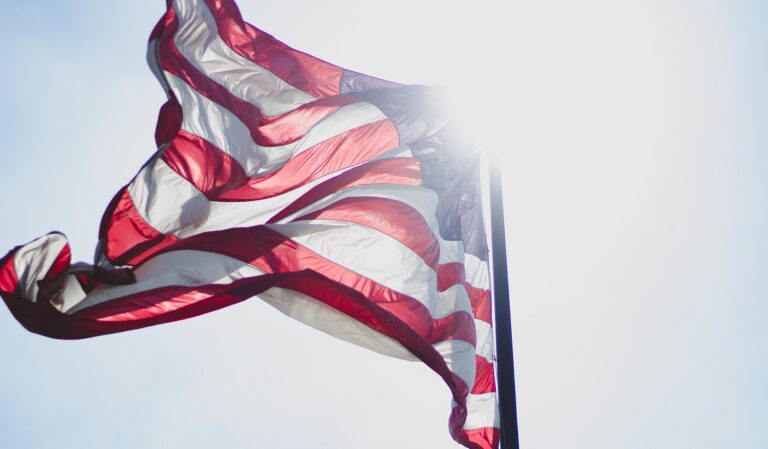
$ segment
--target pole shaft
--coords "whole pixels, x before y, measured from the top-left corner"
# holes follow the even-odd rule
[[[501,430],[501,444],[503,449],[519,449],[515,383],[508,276],[505,231],[501,178],[498,160],[490,162],[490,204],[491,226],[491,247],[493,274],[494,325],[496,340],[497,397],[499,402]]]

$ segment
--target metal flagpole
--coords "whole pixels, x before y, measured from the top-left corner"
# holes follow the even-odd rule
[[[491,159],[490,164],[490,188],[491,243],[493,276],[494,325],[496,337],[496,363],[498,383],[497,388],[500,413],[501,441],[502,449],[519,449],[514,368],[511,323],[508,276],[501,178],[499,164]]]

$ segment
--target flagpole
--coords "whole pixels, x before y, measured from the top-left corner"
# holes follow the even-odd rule
[[[501,443],[502,449],[519,449],[519,436],[518,432],[511,321],[506,246],[503,204],[500,169],[498,161],[490,160],[490,188],[491,246],[493,273],[494,326],[496,337],[496,365],[498,382],[497,389],[500,413]]]

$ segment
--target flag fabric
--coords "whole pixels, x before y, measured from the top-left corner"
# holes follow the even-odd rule
[[[400,85],[341,68],[289,47],[244,21],[232,0],[173,0],[150,36],[147,61],[169,98],[160,111],[155,136],[159,149],[110,203],[103,216],[94,264],[72,263],[66,236],[54,232],[10,251],[0,262],[0,293],[13,315],[30,331],[55,338],[76,339],[129,330],[192,317],[257,296],[291,317],[329,334],[386,355],[427,363],[448,385],[453,400],[448,426],[453,439],[469,448],[487,449],[498,447],[499,429],[494,377],[489,272],[476,157],[459,144],[450,131],[449,118],[432,87]]]

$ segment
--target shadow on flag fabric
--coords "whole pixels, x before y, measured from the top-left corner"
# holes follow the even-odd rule
[[[148,63],[169,97],[160,110],[156,133],[158,151],[114,197],[103,215],[94,264],[71,263],[67,237],[54,232],[13,250],[0,261],[0,292],[11,313],[30,331],[54,338],[76,339],[124,331],[189,318],[257,296],[291,317],[341,339],[390,356],[424,362],[445,381],[453,398],[448,427],[453,438],[466,447],[484,449],[498,447],[499,427],[495,392],[489,280],[477,158],[451,135],[448,116],[434,88],[401,85],[346,70],[293,49],[244,21],[232,0],[174,0],[151,34],[148,49]]]

